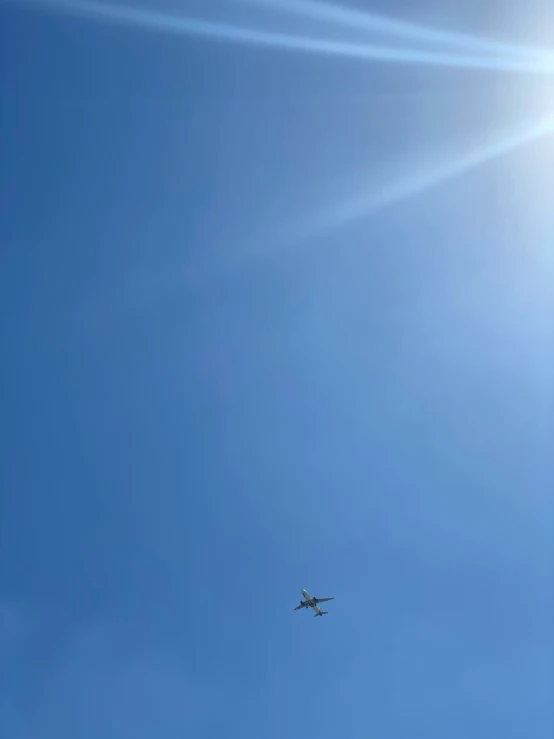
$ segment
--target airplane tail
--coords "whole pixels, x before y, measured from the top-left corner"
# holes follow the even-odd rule
[[[314,617],[322,616],[327,614],[329,612],[323,611],[318,612],[320,613],[316,613]]]

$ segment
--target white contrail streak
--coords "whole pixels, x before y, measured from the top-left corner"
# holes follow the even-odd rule
[[[236,0],[240,2],[263,7],[269,7],[281,11],[358,30],[364,30],[401,37],[421,42],[448,45],[475,52],[502,55],[509,58],[519,58],[552,64],[554,63],[554,52],[505,43],[453,32],[426,27],[420,24],[397,20],[367,11],[356,10],[314,0]]]
[[[533,126],[487,146],[475,150],[463,158],[443,165],[422,174],[409,177],[383,188],[377,193],[352,198],[337,207],[324,207],[325,216],[317,215],[301,223],[296,230],[292,240],[308,238],[322,232],[370,215],[386,207],[400,202],[446,182],[490,161],[508,153],[541,137],[554,134],[554,113]]]
[[[419,51],[365,44],[353,44],[265,31],[206,21],[156,12],[124,7],[118,5],[87,0],[18,0],[20,5],[24,4],[43,9],[104,21],[108,21],[170,34],[204,37],[231,43],[317,54],[361,60],[405,64],[431,65],[476,70],[493,70],[540,74],[554,74],[554,65],[525,60],[505,60],[482,57],[474,57]]]

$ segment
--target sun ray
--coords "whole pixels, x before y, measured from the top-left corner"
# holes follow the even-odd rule
[[[364,30],[401,37],[419,42],[448,45],[476,53],[495,54],[511,58],[518,58],[539,61],[552,64],[554,60],[554,52],[506,43],[428,27],[415,23],[393,19],[385,16],[367,11],[356,10],[314,0],[237,0],[241,2],[262,7],[268,7],[284,12],[359,30]]]
[[[355,220],[369,216],[387,207],[398,203],[438,186],[490,161],[509,153],[542,137],[554,134],[554,113],[527,128],[488,145],[474,150],[462,158],[445,164],[429,171],[407,177],[368,195],[356,196],[335,207],[325,207],[322,211],[325,215],[318,214],[298,225],[292,237],[293,241],[302,240],[331,229],[345,225]]]
[[[554,62],[548,64],[530,60],[509,60],[429,52],[367,44],[354,44],[266,31],[172,15],[89,0],[18,0],[18,5],[26,4],[46,10],[60,12],[94,20],[117,23],[163,33],[203,37],[231,43],[309,53],[367,61],[417,65],[430,65],[463,69],[519,72],[545,75],[554,73]]]

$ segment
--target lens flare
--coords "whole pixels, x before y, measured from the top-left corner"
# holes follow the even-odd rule
[[[370,12],[344,8],[315,0],[237,0],[252,5],[266,7],[319,21],[329,22],[340,26],[401,37],[419,42],[446,45],[474,52],[502,55],[509,58],[519,58],[552,64],[554,60],[554,52],[504,43],[463,34],[426,27],[420,24],[392,19],[382,15]]]
[[[96,20],[123,24],[169,34],[202,37],[238,44],[346,58],[354,60],[419,65],[431,65],[463,69],[507,71],[540,74],[554,74],[554,65],[530,60],[508,60],[428,52],[367,44],[354,44],[266,31],[143,10],[89,0],[20,0],[19,4],[26,4],[46,10],[55,11]]]
[[[325,216],[318,214],[299,225],[292,237],[294,241],[304,239],[370,215],[387,207],[403,201],[444,183],[490,161],[543,137],[554,134],[554,113],[538,123],[524,130],[476,150],[461,159],[445,164],[429,171],[407,177],[382,189],[377,193],[354,197],[338,206],[324,209]]]

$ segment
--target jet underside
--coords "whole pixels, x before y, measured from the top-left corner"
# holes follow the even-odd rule
[[[306,590],[301,590],[304,600],[301,600],[300,603],[294,610],[306,609],[311,608],[315,611],[315,617],[324,615],[328,612],[320,610],[318,603],[324,602],[335,599],[333,598],[312,598]]]

